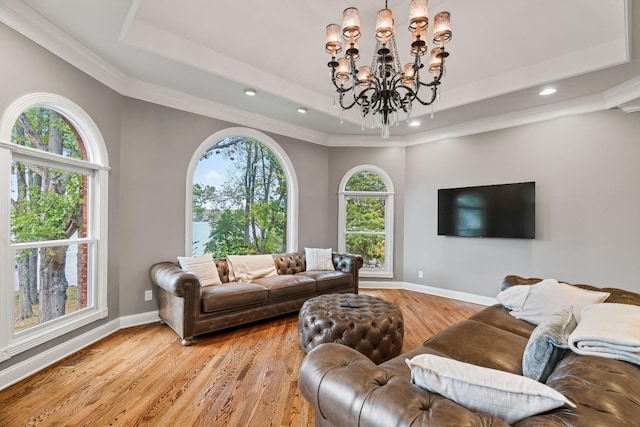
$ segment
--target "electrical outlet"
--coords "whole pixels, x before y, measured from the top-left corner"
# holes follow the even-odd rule
[[[146,290],[144,295],[145,297],[145,301],[148,301],[152,300],[152,290]]]
[[[418,272],[418,278],[423,278],[423,271],[421,270],[419,271]]]

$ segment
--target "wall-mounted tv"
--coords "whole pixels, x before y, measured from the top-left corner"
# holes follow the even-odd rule
[[[517,238],[535,239],[535,182],[507,184],[443,189],[438,189],[438,235],[468,237]]]

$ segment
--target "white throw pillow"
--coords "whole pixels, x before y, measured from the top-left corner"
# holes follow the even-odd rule
[[[222,284],[215,262],[211,254],[209,253],[201,256],[193,257],[177,257],[182,268],[186,271],[192,272],[199,276],[202,287],[211,286]]]
[[[498,294],[496,298],[498,302],[502,304],[506,308],[510,310],[521,310],[529,294],[531,286],[529,285],[516,285],[508,288]]]
[[[255,279],[264,277],[277,276],[277,271],[274,260],[272,255],[227,255],[227,261],[230,265],[230,271],[233,271],[235,281],[242,282],[249,282]]]
[[[530,289],[522,307],[513,309],[510,314],[515,317],[537,325],[548,318],[555,312],[571,307],[578,323],[580,319],[580,312],[586,305],[601,303],[609,297],[611,293],[588,290],[564,283],[560,283],[554,279],[546,279],[533,285],[519,285],[514,287],[519,287],[528,286]]]
[[[506,372],[474,365],[447,358],[429,354],[424,354],[405,361],[411,370],[412,382],[422,388],[441,395],[473,411],[484,413],[501,418],[510,425],[530,416],[566,405],[576,408],[574,404],[557,391],[535,380]]]
[[[319,248],[305,248],[306,271],[331,271],[335,270],[332,259],[332,248],[325,249]]]

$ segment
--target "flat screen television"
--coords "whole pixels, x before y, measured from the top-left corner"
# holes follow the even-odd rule
[[[438,235],[468,237],[515,238],[535,239],[535,182],[507,184],[443,189],[438,189]]]

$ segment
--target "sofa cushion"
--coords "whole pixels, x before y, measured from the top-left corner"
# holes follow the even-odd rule
[[[191,257],[177,257],[182,269],[196,274],[199,276],[201,285],[202,287],[218,285],[222,283],[218,273],[217,267],[211,254],[208,253],[201,256]]]
[[[466,320],[448,328],[425,342],[424,345],[438,353],[454,359],[472,364],[500,370],[519,375],[522,373],[522,356],[529,338],[517,335],[489,325],[472,320]]]
[[[339,289],[353,285],[353,277],[351,273],[347,273],[340,271],[308,271],[298,274],[312,279],[317,282],[316,285],[316,289],[320,292],[324,292]]]
[[[261,286],[250,283],[225,283],[225,284],[202,289],[202,311],[206,313],[225,310],[232,309],[264,303],[268,300],[268,290]]]
[[[552,315],[535,328],[530,337],[523,355],[523,375],[544,383],[569,346],[568,342],[569,336],[575,328],[577,324],[571,308],[558,311]]]
[[[271,301],[284,299],[288,299],[292,297],[311,294],[316,291],[316,282],[312,279],[299,274],[297,275],[279,275],[261,278],[253,280],[252,283],[263,287],[268,290],[268,300]]]
[[[532,379],[498,370],[490,369],[431,354],[423,354],[406,361],[411,370],[412,382],[422,388],[442,395],[469,409],[498,417],[511,425],[527,417],[566,405],[576,408],[574,404],[557,391]]]

